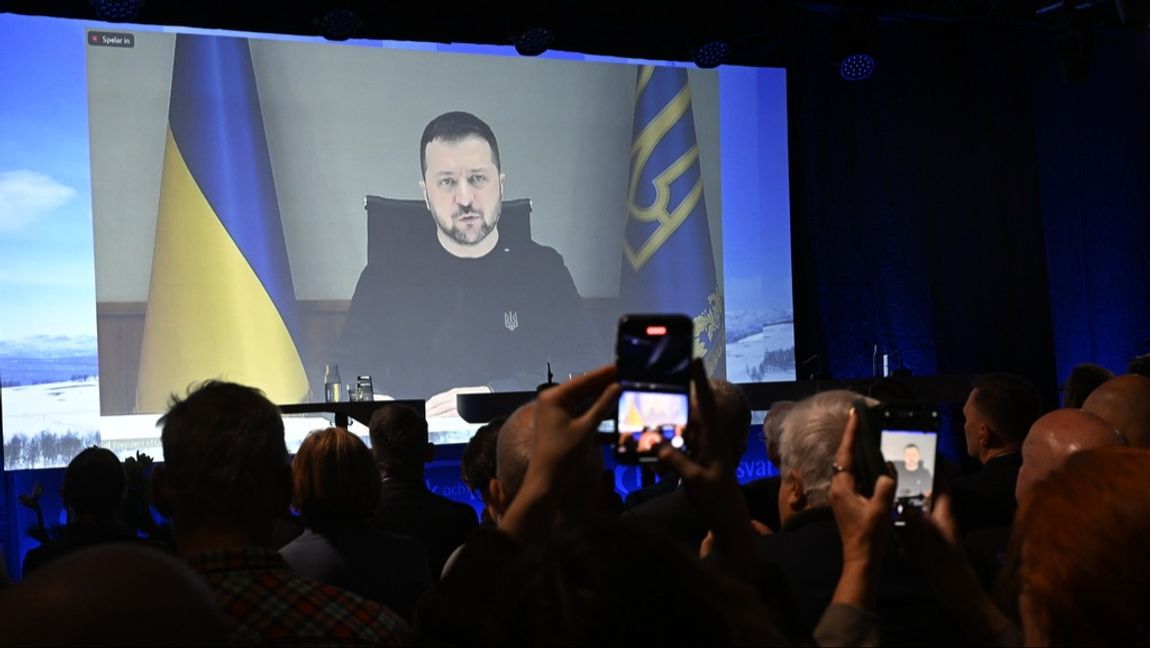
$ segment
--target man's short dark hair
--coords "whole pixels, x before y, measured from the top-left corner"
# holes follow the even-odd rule
[[[910,449],[912,448],[916,450],[920,450],[918,446],[913,443],[909,443],[904,446],[904,452],[906,449]]]
[[[498,417],[479,428],[469,441],[462,454],[461,461],[461,470],[463,479],[470,489],[481,497],[487,492],[489,482],[496,477],[497,438],[506,418]]]
[[[725,432],[731,435],[730,439],[732,455],[732,468],[740,461],[745,451],[752,418],[752,411],[748,400],[742,391],[736,385],[725,380],[713,378],[709,381],[714,396],[716,408]]]
[[[433,141],[440,140],[446,142],[458,142],[468,137],[477,137],[486,141],[490,145],[493,162],[497,170],[501,169],[500,157],[496,137],[488,124],[473,114],[461,111],[452,111],[440,115],[427,124],[422,135],[420,145],[420,157],[421,177],[425,176],[427,168],[426,159],[426,149],[428,144]]]
[[[285,443],[283,421],[279,409],[257,389],[239,384],[219,381],[207,381],[182,400],[173,396],[170,410],[159,419],[168,491],[178,497],[193,514],[216,514],[243,520],[256,503],[251,500],[258,491],[257,486],[272,478],[287,466],[288,455]]]
[[[412,474],[418,471],[424,462],[429,438],[427,421],[419,412],[409,406],[397,404],[387,404],[375,411],[370,420],[369,430],[373,454],[377,463],[388,475],[403,474]]]
[[[1087,397],[1099,386],[1114,376],[1112,372],[1104,367],[1095,364],[1083,363],[1074,367],[1067,379],[1063,389],[1065,396],[1063,406],[1070,408],[1081,408]]]
[[[1030,382],[1018,375],[1009,373],[994,373],[979,377],[973,385],[972,402],[980,414],[988,420],[997,434],[1009,445],[1020,445],[1025,438],[1031,426],[1042,413],[1042,402],[1040,393]]]

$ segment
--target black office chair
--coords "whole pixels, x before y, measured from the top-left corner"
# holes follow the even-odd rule
[[[436,225],[423,200],[419,199],[397,199],[369,195],[365,196],[365,209],[367,213],[367,264],[375,264],[413,254],[422,254],[436,239]],[[500,241],[511,242],[531,240],[531,220],[532,206],[530,199],[523,198],[504,201],[498,226]]]

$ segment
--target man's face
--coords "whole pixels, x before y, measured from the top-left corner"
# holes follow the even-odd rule
[[[964,433],[966,442],[967,452],[969,456],[977,458],[979,447],[978,433],[982,420],[973,402],[976,394],[977,390],[973,390],[967,400],[963,407],[964,423]]]
[[[914,447],[908,447],[904,449],[904,462],[908,470],[916,470],[919,464],[920,458],[919,450]]]
[[[503,176],[495,166],[490,145],[482,138],[473,136],[456,141],[433,140],[427,144],[425,155],[427,168],[421,184],[427,205],[440,229],[458,243],[465,245],[476,245],[495,229],[499,219],[502,202]]]

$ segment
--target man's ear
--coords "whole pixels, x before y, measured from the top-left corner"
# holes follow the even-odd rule
[[[807,496],[801,476],[797,470],[791,469],[789,478],[792,484],[792,487],[788,495],[788,504],[792,510],[797,511],[804,510],[807,505]]]
[[[167,480],[166,469],[163,463],[158,463],[153,466],[151,473],[150,481],[152,504],[156,511],[162,516],[166,518],[171,518],[173,508],[171,495],[168,489]]]
[[[506,501],[507,497],[506,493],[499,481],[495,478],[491,478],[488,484],[487,490],[489,498],[497,515],[492,516],[497,520],[507,509],[510,502]]]
[[[431,211],[430,201],[426,184],[425,180],[420,180],[418,183],[426,205],[428,211]]]
[[[977,439],[980,447],[985,448],[990,447],[991,439],[996,435],[991,428],[985,424],[980,424],[978,428]]]

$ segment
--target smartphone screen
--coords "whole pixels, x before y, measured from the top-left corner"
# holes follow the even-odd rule
[[[658,448],[665,442],[685,451],[684,433],[689,415],[689,391],[691,354],[693,343],[693,323],[686,316],[650,315],[627,315],[620,319],[616,349],[616,359],[619,381],[623,389],[619,399],[616,420],[616,458],[623,462],[655,461]]]
[[[881,451],[885,461],[893,464],[897,471],[896,497],[928,497],[933,489],[937,443],[937,433],[932,431],[910,430],[883,430],[881,434]]]
[[[660,445],[666,442],[679,449],[685,449],[684,432],[687,424],[689,401],[687,393],[643,391],[626,390],[622,392],[618,402],[617,427],[618,440],[616,450],[617,454],[633,454],[640,458],[648,457],[652,458]]]

